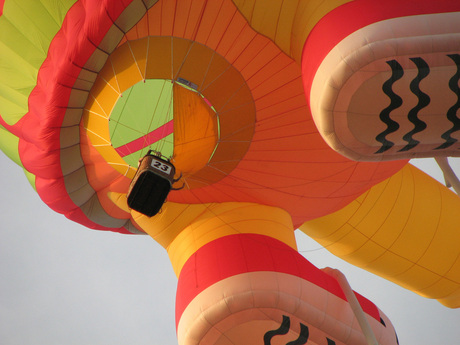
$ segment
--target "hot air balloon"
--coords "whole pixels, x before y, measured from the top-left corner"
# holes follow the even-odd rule
[[[298,253],[293,231],[298,228],[345,260],[452,308],[460,307],[460,272],[458,240],[458,196],[406,162],[412,157],[458,156],[459,60],[459,5],[451,1],[385,1],[270,1],[112,0],[24,1],[1,1],[0,103],[1,148],[22,167],[42,200],[52,209],[89,228],[123,233],[148,234],[166,249],[178,279],[176,322],[179,345],[208,344],[397,344],[394,328],[384,313],[370,301],[351,290],[340,272],[316,269]],[[143,210],[142,205],[156,205],[151,215]],[[144,195],[147,185],[154,187]],[[162,195],[155,194],[161,184]]]

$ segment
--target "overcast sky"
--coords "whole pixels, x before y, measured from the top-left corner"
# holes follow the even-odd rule
[[[0,345],[122,345],[176,345],[174,314],[176,279],[165,251],[154,241],[147,236],[123,235],[87,229],[48,209],[28,183],[20,168],[0,153],[0,182],[2,193],[0,213]],[[353,288],[377,304],[393,322],[402,345],[458,344],[460,337],[460,309],[451,310],[432,300],[427,300],[335,258],[315,242],[310,240],[302,233],[297,234],[299,251],[314,264],[320,268],[328,266],[337,268],[344,272]],[[433,160],[421,163],[423,168],[440,179],[440,174]],[[460,158],[451,163],[455,171],[460,174]]]

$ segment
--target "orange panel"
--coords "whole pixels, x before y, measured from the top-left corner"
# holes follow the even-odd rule
[[[174,161],[176,169],[184,173],[185,181],[188,174],[195,173],[207,164],[217,143],[217,122],[215,114],[201,97],[200,95],[175,83],[173,86],[174,98]]]
[[[189,0],[191,1],[190,12],[188,13],[188,17],[186,21],[187,25],[183,37],[188,39],[195,40],[199,24],[201,22],[206,5],[207,7],[207,2],[203,1]]]
[[[174,24],[175,20],[174,19],[175,13],[177,6],[177,0],[169,0],[167,1],[162,1],[156,5],[161,5],[161,22],[160,35],[165,36],[172,36],[174,28]]]
[[[220,54],[227,57],[227,55],[230,50],[239,39],[244,28],[247,27],[247,23],[242,16],[237,15],[232,18],[229,24],[228,30],[225,31],[217,47],[216,46],[216,51]]]
[[[185,61],[184,60],[180,67],[180,70],[175,73],[176,78],[180,77],[193,82],[198,85],[198,89],[203,84],[203,80],[215,54],[215,52],[205,46],[198,43],[193,43],[190,47],[190,49],[187,53]]]
[[[254,105],[250,103],[243,103],[243,105],[224,112],[219,112],[220,134],[221,140],[235,140],[238,136],[240,141],[251,137],[254,130],[254,121],[253,117],[254,111]],[[247,134],[247,130],[251,132],[251,135]],[[248,116],[237,116],[242,114],[246,115]],[[240,120],[235,122],[234,119]]]
[[[172,58],[173,70],[172,79],[175,79],[187,56],[194,44],[194,42],[186,40],[173,39],[172,42],[173,46],[172,47]]]
[[[163,5],[163,1],[159,1],[147,12],[148,20],[148,31],[149,35],[153,36],[157,36],[161,35],[161,27],[163,18],[162,17],[162,12],[161,10]],[[137,24],[132,30],[130,31],[135,31],[137,26]]]
[[[227,104],[228,100],[235,96],[235,90],[237,90],[245,85],[245,82],[240,73],[236,69],[231,68],[226,70],[221,74],[219,78],[215,79],[212,83],[207,85],[206,88],[202,90],[203,95],[208,98],[215,108],[219,111],[223,106]],[[237,100],[238,103],[242,101]]]
[[[223,72],[227,69],[231,68],[231,66],[227,60],[220,55],[218,54],[214,54],[210,65],[208,65],[208,69],[205,74],[203,83],[200,87],[200,91],[207,88],[209,84],[211,84],[215,80],[220,77]]]
[[[211,32],[214,30],[214,26],[216,23],[217,18],[222,6],[223,2],[222,0],[215,0],[211,1],[207,1],[204,10],[202,17],[199,21],[199,26],[194,40],[206,44]]]
[[[174,19],[173,36],[176,37],[184,37],[185,32],[189,21],[190,20],[189,15],[191,8],[193,2],[197,3],[197,1],[187,0],[182,0],[179,6],[176,7],[174,15]]]
[[[250,27],[246,24],[243,29],[239,34],[236,41],[233,43],[225,57],[229,62],[233,64],[238,58],[243,50],[244,50],[250,45],[257,35]]]
[[[210,30],[208,38],[205,43],[212,49],[216,50],[224,34],[230,29],[229,26],[231,22],[233,17],[237,11],[234,5],[231,1],[224,1],[218,15],[217,16],[214,24],[212,30]]]
[[[264,37],[257,34],[250,42],[250,44],[244,49],[242,49],[240,53],[236,59],[232,63],[238,70],[243,71],[260,51],[264,50],[267,46],[271,45],[275,48],[276,46]],[[249,71],[248,76],[255,74]]]
[[[171,48],[171,37],[156,37],[154,38],[148,38],[148,60],[146,76],[147,79],[157,78],[160,79],[172,79]]]

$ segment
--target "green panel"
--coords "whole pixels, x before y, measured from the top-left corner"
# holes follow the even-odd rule
[[[135,140],[145,136],[160,127],[173,120],[173,83],[169,80],[162,80],[154,79],[143,82],[139,82],[124,92],[117,102],[110,116],[109,128],[112,146],[118,148]],[[128,164],[136,166],[138,159],[144,155],[149,149],[160,151],[165,157],[171,157],[173,153],[173,133],[156,142],[123,158]]]
[[[28,97],[22,94],[20,90],[10,88],[5,85],[0,83],[0,115],[5,121],[7,123],[11,125],[15,124],[23,115],[29,111],[27,105]],[[4,77],[0,72],[0,78]],[[30,87],[29,92],[34,88]],[[0,48],[1,51],[1,45]]]
[[[28,0],[7,0],[4,5],[3,14],[0,18],[0,89],[3,100],[0,104],[0,114],[8,124],[15,124],[27,111],[28,96],[36,84],[37,74],[47,55],[50,43],[60,28],[68,9],[74,4],[76,0]]]

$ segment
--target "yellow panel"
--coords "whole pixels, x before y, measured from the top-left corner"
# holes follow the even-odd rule
[[[197,217],[205,211],[209,204],[183,204],[168,202],[163,205],[161,212],[154,217],[150,218],[142,214],[132,210],[133,221],[156,241],[165,248],[167,248],[177,235]],[[123,199],[118,199],[119,203],[123,202]]]
[[[103,117],[99,116],[90,115],[88,111],[85,110],[83,114],[83,126],[86,128],[88,137],[89,137],[93,146],[110,145],[110,140],[108,136],[108,127],[106,131],[105,136],[99,133],[99,128],[103,123],[107,124],[107,120]]]
[[[432,220],[438,222],[436,230],[432,235],[430,244],[426,251],[420,259],[419,264],[431,270],[438,270],[443,275],[447,275],[450,270],[452,270],[449,274],[453,276],[456,282],[460,284],[460,267],[456,266],[456,270],[453,270],[455,264],[460,264],[459,248],[460,246],[460,226],[458,220],[453,220],[451,215],[457,215],[460,213],[459,208],[458,196],[453,193],[445,195],[439,191],[439,198],[438,205],[433,205],[433,207],[439,206],[439,216]],[[428,223],[422,223],[426,215],[422,215],[420,222],[420,229],[427,229]],[[457,273],[452,275],[453,271]]]
[[[425,290],[428,287],[433,286],[441,277],[437,274],[417,265],[415,265],[403,273],[397,276],[397,279],[408,282],[412,285],[418,286],[421,291]]]
[[[339,251],[342,256],[346,256],[354,252],[358,248],[362,247],[370,239],[361,233],[353,229],[349,226],[344,226],[339,229],[341,230],[334,233],[335,237],[339,237],[337,242],[333,243],[334,251]],[[344,236],[344,232],[347,232]]]
[[[98,74],[98,78],[95,84],[98,82],[101,83],[99,87],[99,90],[101,87],[105,87],[106,84],[110,86],[114,91],[115,89],[117,93],[121,93],[121,91],[118,84],[117,79],[114,73],[114,71],[110,63],[106,63],[106,64],[101,70]],[[95,85],[94,84],[91,91],[94,92]],[[103,83],[98,79],[102,79]],[[110,57],[109,60],[110,62]]]
[[[348,262],[359,267],[365,268],[369,265],[370,266],[376,260],[380,257],[385,253],[386,249],[372,241],[368,241],[361,247],[354,251],[351,255],[347,256],[343,256],[343,258],[347,257]],[[365,260],[361,259],[365,257]]]
[[[361,260],[367,264],[364,268],[374,273],[381,272],[385,272],[385,278],[390,279],[394,279],[395,276],[401,275],[413,266],[413,263],[405,259],[400,256],[386,250],[381,256],[371,262],[366,262],[368,260]]]
[[[91,109],[91,112],[102,116],[108,119],[114,106],[118,99],[120,95],[117,89],[115,89],[104,81],[102,78],[98,78],[95,83],[92,89],[88,98],[87,104],[84,108]]]
[[[300,1],[294,22],[292,28],[292,32],[291,36],[292,42],[290,55],[297,61],[300,61],[305,41],[313,28],[325,15],[340,6],[354,0],[314,0],[312,1]]]
[[[287,212],[281,209],[258,204],[244,203],[203,204],[187,205],[168,202],[162,207],[162,212],[154,217],[150,218],[132,210],[133,221],[159,243],[167,249],[176,274],[179,275],[181,269],[186,260],[201,247],[207,243],[223,236],[233,234],[248,233],[263,234],[279,240],[297,250],[291,218]],[[122,209],[126,209],[126,197],[121,197],[113,192],[110,197],[115,204]]]
[[[375,242],[386,248],[391,247],[398,238],[405,227],[411,212],[411,208],[413,203],[413,199],[402,183],[401,189],[401,193],[395,192],[395,193],[398,198],[395,201],[394,196],[395,195],[387,194],[385,199],[383,194],[381,200],[385,200],[385,202],[380,201],[378,210],[374,208],[375,212],[370,212],[367,217],[368,222],[364,222],[358,226],[362,231],[366,231],[365,225],[369,223],[372,219],[372,217],[376,217],[376,222],[382,224],[372,238]]]
[[[279,24],[279,18],[282,6],[285,1],[283,0],[270,0],[270,6],[267,6],[266,1],[255,1],[252,11],[253,11],[252,15],[251,24],[255,30],[261,32],[266,36],[274,40],[277,31],[277,27]],[[299,2],[297,0],[293,2]]]
[[[294,1],[283,1],[283,5],[280,11],[278,24],[274,40],[278,47],[285,52],[290,52],[292,40],[291,36],[292,26],[296,16],[298,9],[299,1]]]
[[[267,6],[265,0],[232,0],[243,15],[248,21],[253,29],[273,40],[286,54],[292,57],[297,61],[300,61],[303,48],[306,39],[315,25],[328,13],[341,5],[351,1],[352,0],[315,0],[305,1],[295,0],[291,1],[275,0],[271,1],[271,6]]]
[[[98,102],[94,97],[90,94],[86,105],[83,111],[84,116],[83,117],[83,123],[85,128],[87,127],[86,125],[87,121],[86,121],[88,116],[95,116],[106,117],[107,115]]]
[[[350,253],[349,243],[342,243],[342,239],[355,230],[350,224],[344,223],[339,226],[332,231],[327,231],[327,237],[317,237],[311,236],[317,240],[321,238],[323,246],[327,247],[331,251],[335,253],[340,253],[340,255],[345,255],[345,253]],[[327,229],[330,230],[329,226]]]
[[[317,240],[321,239],[322,241],[329,242],[332,240],[329,237],[334,235],[337,231],[346,225],[352,217],[360,208],[362,204],[361,200],[364,196],[360,196],[346,207],[334,213],[334,217],[323,217],[316,220],[313,220],[301,226],[300,229],[309,235]],[[369,194],[369,191],[364,194],[365,195]]]
[[[352,226],[356,226],[360,225],[364,229],[370,237],[375,233],[385,220],[386,216],[386,212],[377,211],[375,215],[370,215],[371,212],[375,212],[373,206],[378,201],[382,194],[388,194],[388,197],[396,199],[397,195],[393,191],[396,180],[401,180],[402,177],[399,173],[392,178],[377,185],[355,200],[359,205],[354,206],[355,213],[351,216],[349,221]],[[389,211],[392,206],[391,202],[388,203]],[[375,219],[379,217],[380,215],[381,219]]]
[[[440,232],[444,235],[443,229],[439,227],[439,219],[441,214],[442,202],[441,193],[439,190],[439,185],[433,183],[420,185],[417,189],[405,190],[407,186],[414,186],[409,180],[414,180],[415,176],[405,177],[400,193],[406,195],[411,195],[406,202],[406,216],[402,216],[400,222],[407,218],[407,223],[405,223],[399,236],[390,249],[394,252],[399,253],[406,258],[414,262],[418,262],[428,248],[429,252],[433,250],[439,254],[443,249],[440,247],[434,248],[433,236],[439,237]],[[443,275],[447,271],[442,269],[441,261],[435,264],[433,268]],[[426,199],[428,195],[430,198],[430,212],[425,211]],[[417,215],[412,215],[411,209],[416,210],[425,210],[421,212],[417,212]],[[398,197],[398,207],[402,206],[400,201],[401,197]],[[448,235],[446,237],[450,242],[453,238]],[[413,173],[418,176],[418,171],[414,170]],[[447,262],[452,262],[452,259]]]
[[[107,125],[107,118],[99,116],[88,116],[88,117],[85,122],[87,128],[90,128],[96,133],[100,136],[107,139],[108,140],[110,140],[109,129]]]
[[[433,285],[432,285],[428,287],[425,289],[421,289],[420,294],[423,295],[430,296],[434,295],[436,299],[441,299],[446,298],[446,301],[458,288],[458,284],[448,279],[444,278],[437,280]],[[440,291],[444,292],[443,293],[442,295],[435,295]]]
[[[110,57],[114,71],[115,72],[120,89],[123,92],[144,78],[135,60],[131,50],[129,44],[124,44],[115,51]]]
[[[449,190],[427,175],[411,165],[408,165],[394,176],[378,185],[338,212],[306,223],[299,228],[324,246],[334,254],[353,264],[368,270],[422,295],[432,298],[449,295],[450,297],[440,298],[440,302],[448,306],[460,306],[460,233],[457,228],[460,223],[460,198]],[[370,241],[363,243],[362,239],[352,232],[360,233],[365,237],[370,237]]]
[[[148,44],[148,39],[144,39],[142,40],[131,41],[126,42],[129,44],[131,52],[133,55],[140,73],[141,73],[143,79],[146,79],[147,57],[149,48],[150,48]]]
[[[263,205],[244,203],[224,203],[214,205],[201,214],[175,238],[167,248],[174,270],[178,276],[183,266],[190,256],[204,245],[214,240],[231,234],[252,233],[265,235],[279,240],[297,250],[293,229],[291,217],[286,211],[276,208]]]

